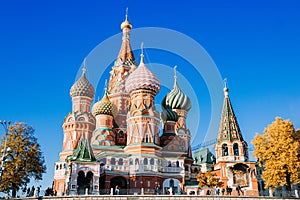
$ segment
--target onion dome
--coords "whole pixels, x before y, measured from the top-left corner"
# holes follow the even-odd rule
[[[92,108],[92,113],[94,116],[101,115],[108,115],[115,116],[117,113],[117,108],[109,99],[107,92],[105,90],[105,93],[102,99],[94,104]]]
[[[124,30],[122,29],[127,28],[132,29],[132,25],[131,24],[128,20],[128,8],[126,9],[126,13],[125,17],[126,17],[124,22],[121,23],[121,29]]]
[[[93,98],[95,93],[94,88],[91,83],[87,80],[86,76],[85,75],[86,69],[85,66],[82,70],[82,74],[80,78],[74,83],[70,90],[70,96],[73,97],[82,96],[86,96],[92,98]]]
[[[127,77],[125,88],[128,93],[131,93],[132,91],[141,89],[150,90],[154,91],[156,95],[160,90],[160,82],[154,73],[153,73],[148,69],[144,63],[144,59],[143,58],[144,56],[142,52],[141,57],[141,61],[137,69],[129,75],[128,79]]]
[[[188,96],[182,92],[180,88],[178,86],[175,78],[174,86],[172,90],[165,96],[162,102],[162,107],[165,108],[168,106],[172,109],[179,109],[184,110],[188,112],[190,110],[191,106],[191,102]]]
[[[178,119],[178,114],[174,111],[168,106],[165,107],[167,108],[163,108],[163,110],[161,114],[161,119],[164,121],[171,121],[176,122]]]

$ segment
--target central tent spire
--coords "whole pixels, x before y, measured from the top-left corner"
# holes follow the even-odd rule
[[[125,22],[124,20],[121,24],[121,28],[123,33],[122,42],[121,48],[117,59],[117,62],[119,62],[119,64],[134,64],[135,62],[134,53],[133,55],[132,49],[130,43],[130,32],[132,28],[132,26],[130,22],[128,20],[128,8],[126,9]]]

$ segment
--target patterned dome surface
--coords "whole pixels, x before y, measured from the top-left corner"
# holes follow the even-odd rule
[[[142,60],[139,66],[134,72],[130,74],[126,81],[126,85],[125,88],[128,93],[130,93],[135,90],[141,89],[145,89],[154,91],[157,94],[159,92],[160,88],[160,82],[156,76],[147,68],[143,61]]]
[[[109,98],[106,91],[102,99],[93,105],[92,109],[92,113],[94,116],[101,115],[101,114],[115,116],[117,113],[117,108],[109,99]]]
[[[87,79],[85,75],[85,69],[84,69],[82,74],[80,78],[74,83],[70,90],[70,95],[71,97],[82,96],[86,96],[92,98],[93,98],[95,93],[94,88],[90,82]]]
[[[178,114],[174,111],[167,105],[165,109],[164,107],[163,110],[161,114],[161,119],[164,121],[171,121],[176,122],[178,119]]]
[[[178,86],[175,79],[174,88],[165,96],[162,102],[162,107],[165,108],[168,106],[172,109],[180,109],[184,110],[188,112],[190,110],[191,106],[191,102],[188,96],[183,93]]]

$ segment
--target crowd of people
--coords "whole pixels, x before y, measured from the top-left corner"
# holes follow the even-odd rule
[[[225,188],[220,189],[218,188],[214,188],[214,195],[220,195],[224,196],[225,195],[230,195],[228,196],[232,195],[233,190],[234,189],[228,186]],[[240,196],[244,194],[242,189],[239,185],[236,187],[237,195]],[[211,190],[207,189],[209,190],[206,190],[206,195],[211,195],[213,194]],[[200,195],[204,195],[204,194],[200,192]]]

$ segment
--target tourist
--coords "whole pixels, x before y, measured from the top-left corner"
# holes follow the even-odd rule
[[[119,195],[120,191],[119,187],[120,186],[116,185],[115,190],[115,194],[118,195]]]
[[[236,188],[238,195],[239,197],[241,192],[241,187],[238,185]]]
[[[226,189],[222,188],[221,193],[223,196],[225,194],[225,190]]]

